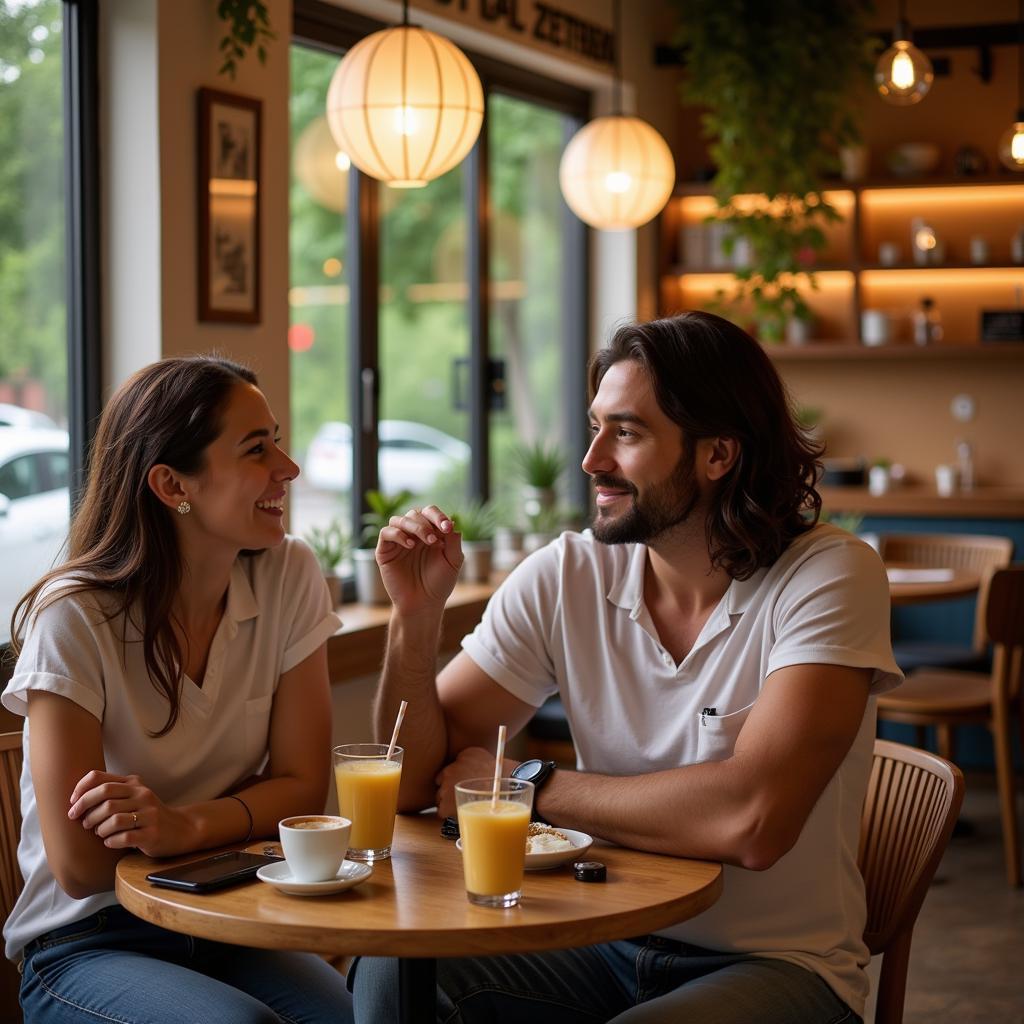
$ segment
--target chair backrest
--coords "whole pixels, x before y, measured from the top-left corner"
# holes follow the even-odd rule
[[[884,953],[876,1003],[876,1024],[890,1024],[901,1021],[913,927],[926,893],[950,837],[963,799],[964,781],[959,768],[938,756],[906,745],[879,740],[875,742],[872,770],[862,816],[858,862],[865,882],[868,915],[863,937],[872,955]]]
[[[22,732],[0,733],[0,826],[2,830],[0,837],[0,911],[5,921],[20,893],[23,882],[17,859],[17,848],[21,829],[20,780],[22,764]]]
[[[964,569],[979,573],[981,578],[978,595],[972,646],[979,654],[985,650],[986,609],[991,578],[996,571],[1009,565],[1013,554],[1013,540],[1007,537],[997,536],[956,534],[885,534],[880,539],[879,548],[881,556],[886,562],[936,567]]]
[[[995,646],[993,669],[995,688],[992,700],[1007,702],[1021,698],[1024,687],[1024,564],[1019,564],[996,572],[991,580],[986,620],[987,636]]]

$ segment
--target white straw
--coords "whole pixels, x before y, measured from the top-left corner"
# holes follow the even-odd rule
[[[394,728],[389,747],[386,756],[386,760],[390,761],[395,749],[401,725],[408,705],[408,701],[402,700],[398,711]]]
[[[499,793],[502,770],[503,756],[506,739],[506,726],[503,724],[499,726],[492,794],[492,808],[496,807]]]

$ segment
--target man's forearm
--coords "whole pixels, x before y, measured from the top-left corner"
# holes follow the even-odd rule
[[[389,742],[400,703],[403,699],[409,702],[400,737],[404,753],[399,809],[404,811],[421,809],[433,804],[435,799],[434,779],[447,757],[447,730],[436,687],[437,656],[442,612],[405,617],[393,612],[389,628],[382,677],[374,708],[374,727],[378,742]]]
[[[582,830],[620,845],[665,854],[723,861],[747,867],[762,867],[776,855],[764,847],[773,839],[759,834],[758,824],[772,815],[762,815],[764,808],[753,787],[742,781],[746,773],[737,765],[721,763],[693,765],[639,776],[621,777],[557,770],[538,795],[535,808],[545,819],[560,826]]]

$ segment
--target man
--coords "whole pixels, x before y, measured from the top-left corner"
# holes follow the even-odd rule
[[[761,347],[739,328],[709,313],[621,328],[590,367],[592,441],[582,466],[594,481],[596,512],[592,533],[568,534],[526,560],[497,591],[463,651],[434,678],[442,606],[455,581],[462,549],[449,519],[435,507],[408,512],[382,531],[376,555],[395,606],[376,714],[377,731],[386,735],[403,696],[415,710],[405,719],[401,806],[408,811],[437,803],[441,815],[452,814],[454,782],[491,773],[497,725],[519,731],[551,693],[561,694],[576,745],[579,771],[555,770],[535,792],[535,811],[549,821],[638,849],[725,862],[724,894],[711,909],[656,936],[531,956],[439,961],[439,1021],[679,1021],[771,1024],[858,1021],[866,996],[863,887],[856,865],[859,819],[871,760],[875,719],[873,695],[901,681],[890,647],[887,580],[875,552],[843,531],[813,523],[821,504],[814,487],[817,451],[795,426],[781,382]],[[392,961],[361,960],[355,978],[357,1020],[391,1020]]]

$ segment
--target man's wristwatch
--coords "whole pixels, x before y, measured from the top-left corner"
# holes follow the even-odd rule
[[[540,759],[531,759],[520,763],[516,768],[511,771],[511,777],[519,780],[533,782],[535,789],[535,800],[536,794],[548,780],[556,767],[556,761],[544,761]]]

